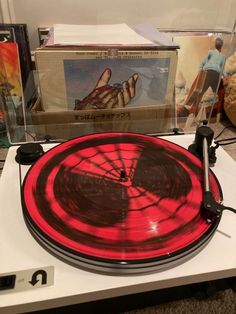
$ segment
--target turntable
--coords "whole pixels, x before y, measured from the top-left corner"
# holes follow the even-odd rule
[[[232,276],[236,274],[235,251],[236,239],[235,218],[232,212],[227,211],[209,222],[199,215],[199,206],[202,196],[200,184],[200,161],[185,150],[194,140],[194,135],[178,135],[159,138],[138,134],[105,133],[98,135],[90,135],[77,138],[61,144],[48,143],[41,145],[46,153],[31,166],[27,165],[19,165],[15,160],[19,146],[10,148],[2,175],[0,192],[3,206],[1,212],[1,274],[18,274],[28,269],[42,269],[51,265],[56,273],[52,286],[18,292],[10,289],[2,292],[1,299],[2,312],[19,312],[37,310],[102,299]],[[236,206],[236,197],[232,190],[236,169],[235,162],[220,147],[217,152],[218,161],[209,177],[216,201],[222,201],[221,186],[225,205]],[[43,199],[39,200],[34,192],[36,187]],[[19,181],[25,177],[21,195]],[[44,211],[50,203],[51,209],[46,216]],[[196,188],[193,192],[188,188],[194,184]],[[161,162],[164,158],[168,161],[165,165]],[[81,241],[74,240],[77,236],[81,237]],[[158,159],[158,170],[154,165]],[[158,205],[159,213],[153,209]],[[87,191],[81,195],[81,189]]]

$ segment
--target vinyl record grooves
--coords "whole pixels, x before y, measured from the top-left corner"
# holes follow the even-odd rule
[[[202,187],[202,163],[184,148],[162,139],[139,134],[125,133],[105,133],[80,137],[61,144],[47,152],[31,167],[26,176],[22,188],[22,205],[26,223],[32,234],[45,248],[58,257],[69,263],[96,271],[120,273],[137,273],[146,272],[178,263],[195,253],[207,243],[217,228],[220,218],[215,218],[208,223],[202,216],[201,205],[203,196]],[[223,198],[218,181],[211,171],[210,180],[213,194],[217,203]]]

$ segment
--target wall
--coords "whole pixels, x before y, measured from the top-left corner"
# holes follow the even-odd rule
[[[119,23],[124,22],[133,24],[147,21],[152,22],[159,28],[195,29],[200,30],[210,29],[227,30],[231,31],[235,20],[236,4],[236,0],[177,0],[158,0],[121,0],[117,1],[103,0],[96,1],[80,0],[0,0],[5,8],[5,15],[14,22],[23,22],[28,24],[29,34],[33,50],[38,44],[37,30],[38,26],[49,26],[55,23],[86,24],[100,24]]]

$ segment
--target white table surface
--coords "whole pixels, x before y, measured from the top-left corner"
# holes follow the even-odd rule
[[[31,235],[25,224],[21,210],[19,176],[19,168],[15,160],[16,151],[17,147],[10,147],[0,181],[0,275],[4,273],[52,265],[55,269],[55,281],[53,286],[19,292],[10,291],[0,294],[0,313],[16,313],[39,310],[68,305],[136,293],[171,287],[204,281],[236,276],[236,215],[228,211],[224,212],[218,228],[210,242],[198,254],[179,265],[169,269],[155,272],[151,274],[114,276],[94,273],[73,267],[57,259],[41,247]],[[236,162],[220,147],[217,151],[217,162],[213,170],[217,177],[223,190],[224,200],[224,205],[236,208],[236,195],[235,191],[236,175]],[[185,147],[192,143],[193,135],[170,136],[165,138]]]

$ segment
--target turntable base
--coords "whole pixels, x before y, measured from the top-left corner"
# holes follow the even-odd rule
[[[14,313],[34,311],[103,299],[182,285],[210,280],[236,276],[236,218],[232,212],[225,211],[223,215],[217,230],[208,244],[197,254],[178,265],[152,273],[143,275],[103,275],[73,267],[61,261],[44,250],[34,239],[25,225],[21,207],[19,177],[19,166],[15,161],[17,147],[10,147],[0,182],[0,197],[1,201],[0,220],[0,276],[6,273],[12,273],[34,268],[38,269],[50,266],[54,267],[55,274],[54,285],[37,289],[30,289],[26,291],[17,292],[12,289],[1,294],[0,313]],[[236,162],[220,147],[217,151],[217,161],[213,170],[221,185],[223,192],[224,204],[236,208],[236,196],[233,188],[235,184]],[[173,136],[164,138],[187,148],[193,141],[194,135],[185,135],[183,136]],[[27,171],[29,166],[22,166],[23,176]],[[49,143],[46,148],[51,148]]]

